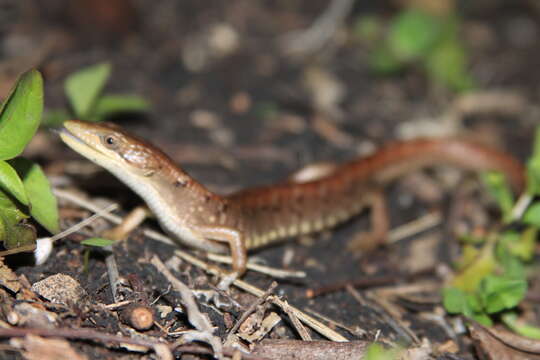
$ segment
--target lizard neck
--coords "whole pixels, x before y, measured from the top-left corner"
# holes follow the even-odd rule
[[[195,230],[198,226],[206,225],[212,220],[216,219],[220,209],[224,208],[225,199],[209,190],[190,176],[187,172],[177,166],[168,158],[162,158],[160,170],[148,174],[144,178],[117,167],[108,169],[143,199],[152,212],[164,230],[174,237],[191,246],[202,249],[217,252],[222,252],[226,249],[223,245],[200,237]]]

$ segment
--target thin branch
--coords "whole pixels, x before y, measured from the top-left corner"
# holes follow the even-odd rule
[[[195,300],[195,298],[191,289],[172,274],[158,257],[155,254],[151,259],[151,263],[155,266],[158,271],[163,274],[172,285],[174,289],[180,293],[182,303],[185,307],[189,322],[198,330],[196,331],[189,331],[182,337],[182,341],[202,341],[208,343],[213,349],[216,357],[220,359],[223,358],[222,344],[219,338],[213,335],[214,329],[207,316],[201,313]]]
[[[316,52],[322,48],[333,36],[352,8],[354,0],[333,0],[320,16],[316,19],[310,27],[304,30],[295,31],[285,35],[282,41],[282,46],[286,53],[293,55],[308,55]]]
[[[388,235],[388,243],[394,243],[411,236],[427,230],[438,225],[442,222],[442,217],[440,212],[432,212],[416,219],[405,224],[392,229]]]
[[[305,278],[307,274],[303,271],[292,271],[276,268],[266,266],[251,262],[248,262],[247,267],[248,269],[267,275],[271,277],[284,279],[287,278]],[[212,261],[224,263],[228,264],[232,264],[232,260],[230,256],[219,255],[219,254],[208,253],[207,258]]]
[[[95,212],[93,215],[85,219],[65,230],[51,237],[50,240],[52,242],[65,237],[69,235],[78,231],[92,222],[101,217],[105,217],[106,218],[108,214],[112,211],[116,210],[119,205],[114,203],[102,209],[97,209],[97,211],[91,210]]]
[[[227,337],[227,343],[238,329],[243,322],[256,310],[258,306],[259,306],[266,301],[268,297],[272,294],[274,290],[277,286],[277,282],[274,281],[264,293],[262,296],[258,297],[258,299],[250,305],[248,309],[243,313],[236,323],[231,329]]]

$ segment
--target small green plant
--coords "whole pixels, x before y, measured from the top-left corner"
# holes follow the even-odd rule
[[[484,178],[488,189],[499,205],[504,224],[516,223],[518,230],[510,229],[493,233],[483,239],[474,239],[474,243],[469,239],[465,239],[462,256],[457,266],[457,275],[449,286],[443,290],[443,304],[449,313],[462,314],[485,325],[492,325],[493,315],[497,314],[507,326],[525,335],[540,338],[540,329],[529,326],[518,325],[515,314],[515,308],[524,298],[527,292],[527,269],[533,258],[536,241],[540,227],[540,201],[533,201],[540,193],[540,153],[540,126],[536,133],[534,152],[527,164],[528,183],[526,191],[516,203],[511,192],[500,174],[487,174]],[[515,210],[525,208],[520,212]],[[479,240],[481,247],[477,248]]]
[[[372,15],[360,17],[353,28],[353,32],[356,37],[367,43],[370,49],[370,67],[379,74],[394,74],[414,65],[421,67],[433,82],[441,84],[455,91],[464,91],[474,87],[474,82],[467,69],[468,65],[467,53],[459,37],[459,19],[457,15],[452,13],[442,14],[434,14],[422,9],[412,7],[402,11],[393,18],[385,31],[383,20]]]
[[[71,112],[65,109],[55,109],[48,111],[44,119],[44,124],[48,126],[55,126],[70,118],[75,117],[82,120],[91,121],[101,121],[112,115],[123,113],[130,113],[147,111],[150,107],[147,101],[138,96],[132,95],[104,94],[104,89],[111,73],[111,65],[108,63],[100,63],[80,70],[68,76],[65,81],[64,85],[64,89],[71,108]]]
[[[31,70],[21,75],[8,97],[4,101],[0,109],[0,242],[7,251],[0,252],[0,256],[23,251],[30,251],[35,248],[36,236],[36,231],[33,225],[27,221],[31,217],[51,233],[59,232],[59,220],[56,200],[52,193],[49,182],[39,166],[19,156],[38,129],[41,119],[43,107],[43,81],[40,73],[35,70]]]
[[[84,252],[83,259],[83,268],[85,272],[88,271],[89,258],[93,248],[103,248],[114,245],[115,241],[103,238],[96,237],[92,238],[87,238],[80,243],[86,247]]]
[[[375,342],[371,344],[367,347],[366,352],[364,358],[366,360],[397,360],[401,358],[400,354],[402,353],[403,349],[398,348],[394,348],[388,349],[384,347],[380,344]]]

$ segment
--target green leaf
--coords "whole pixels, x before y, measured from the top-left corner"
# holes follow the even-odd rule
[[[453,279],[452,284],[456,287],[467,293],[472,293],[476,291],[482,279],[493,272],[497,265],[493,250],[494,246],[493,242],[488,242],[482,249],[473,261],[468,264],[465,268],[461,270],[459,274]]]
[[[517,315],[513,312],[509,312],[502,315],[501,318],[504,324],[508,327],[513,331],[520,335],[530,338],[540,340],[540,327],[533,326],[531,325],[523,324],[518,321]]]
[[[440,44],[426,57],[426,68],[431,78],[440,83],[456,91],[465,91],[474,88],[474,82],[467,69],[468,65],[467,55],[461,43],[456,39],[451,39]]]
[[[540,195],[540,158],[533,157],[527,161],[527,168],[526,172],[527,180],[527,193],[534,195]]]
[[[110,75],[111,69],[111,65],[108,63],[101,63],[83,69],[70,75],[66,80],[64,85],[66,94],[74,110],[76,116],[82,119],[85,119],[91,115],[91,111],[102,91]]]
[[[382,45],[376,48],[370,53],[369,58],[370,67],[376,72],[384,75],[388,75],[399,72],[404,68],[403,63],[387,48],[386,44],[382,44]]]
[[[529,238],[530,234],[527,230],[520,232],[509,230],[503,233],[499,242],[497,250],[497,257],[504,271],[504,275],[510,278],[521,279],[525,279],[525,269],[523,264],[520,260],[529,254],[522,254],[530,251],[522,248],[528,248],[530,240],[528,238],[525,245],[520,244],[524,241],[523,237]]]
[[[15,86],[8,97],[3,103],[0,109],[0,151],[0,159],[4,160],[13,158],[20,154],[38,129],[39,124],[43,108],[43,81],[40,73],[36,70],[30,70],[20,76]]]
[[[472,312],[469,316],[467,313],[464,314],[470,317],[483,312],[483,307],[481,301],[477,295],[476,293],[472,294],[466,294],[467,303]]]
[[[8,219],[12,223],[17,223],[22,220],[28,218],[29,216],[21,210],[8,194],[0,190],[0,209]]]
[[[23,222],[29,217],[22,212],[8,195],[2,191],[0,191],[0,242],[3,242],[5,249],[12,249],[27,245],[32,245],[35,243],[36,235],[35,229],[30,225]]]
[[[42,121],[42,125],[48,127],[55,127],[59,126],[65,121],[71,118],[72,117],[66,110],[60,109],[56,109],[54,110],[50,110],[46,111],[43,117]]]
[[[402,350],[398,348],[387,349],[379,343],[372,343],[367,347],[365,355],[363,358],[365,360],[396,360],[400,358],[400,353]]]
[[[372,43],[380,38],[383,28],[383,23],[380,17],[373,15],[364,15],[357,18],[352,28],[352,34],[360,40]]]
[[[531,194],[536,195],[540,194],[540,126],[537,126],[535,133],[535,137],[533,147],[533,153],[527,163],[527,192]]]
[[[0,189],[5,191],[10,194],[14,197],[20,202],[24,205],[28,205],[29,203],[28,197],[23,184],[17,173],[13,167],[4,160],[0,160]]]
[[[506,309],[514,308],[525,296],[527,289],[527,282],[523,279],[516,279],[505,276],[500,276],[488,275],[483,279],[481,286],[481,296],[487,313],[494,313]]]
[[[101,238],[90,238],[81,242],[81,244],[88,246],[100,247],[104,247],[109,246],[115,243],[115,241],[107,239]]]
[[[538,231],[538,227],[531,226],[522,232],[518,242],[514,243],[510,248],[512,254],[519,257],[522,261],[528,261],[532,260],[535,252],[536,242]]]
[[[490,317],[486,314],[482,312],[480,313],[474,313],[472,317],[474,320],[483,325],[489,327],[493,325],[493,322]]]
[[[144,112],[150,110],[150,105],[144,98],[134,95],[107,95],[99,98],[96,104],[92,115],[97,119],[102,120],[108,116],[120,113],[129,113]]]
[[[56,199],[52,192],[50,184],[47,178],[39,166],[23,158],[18,158],[10,161],[13,166],[21,177],[27,194],[30,200],[30,215],[40,224],[53,234],[59,232],[59,219],[57,203]]]
[[[4,240],[4,247],[8,250],[19,248],[25,246],[31,245],[35,245],[37,236],[35,228],[30,224],[23,223],[15,224],[11,226],[7,226],[4,220],[2,219],[6,228],[6,232],[7,236]]]
[[[442,33],[442,19],[418,9],[409,9],[411,10],[402,11],[392,23],[389,31],[388,40],[389,50],[401,61],[409,61],[421,57],[426,56],[433,46],[439,40]]]
[[[465,293],[459,289],[455,287],[447,287],[443,289],[443,304],[448,313],[455,314],[466,314],[472,312],[468,303],[467,298]]]
[[[526,224],[540,227],[540,202],[536,202],[527,208],[522,218],[522,221]]]
[[[501,172],[490,171],[482,174],[482,179],[487,188],[487,189],[497,202],[505,218],[509,218],[513,208],[514,204],[514,200],[511,188],[509,186],[504,175]]]
[[[267,119],[276,117],[279,113],[280,110],[278,105],[274,102],[268,101],[262,101],[257,103],[256,103],[254,107],[254,114],[256,118],[260,118]]]

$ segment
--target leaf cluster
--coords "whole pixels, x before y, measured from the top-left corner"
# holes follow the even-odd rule
[[[39,166],[19,156],[34,135],[39,126],[43,109],[43,81],[40,73],[34,69],[22,74],[8,96],[0,106],[0,241],[6,249],[14,252],[34,249],[36,237],[36,230],[27,220],[31,217],[49,231],[54,234],[59,231],[59,220],[56,200],[51,190],[49,182]]]
[[[104,94],[104,89],[110,77],[112,68],[110,64],[105,62],[90,66],[77,71],[69,75],[64,82],[64,90],[71,109],[53,109],[47,112],[44,118],[43,123],[48,126],[56,126],[73,117],[87,121],[102,121],[113,115],[124,113],[134,113],[143,112],[149,110],[150,106],[147,101],[140,97],[135,95],[109,94]]]
[[[428,76],[433,83],[439,84],[458,92],[468,90],[474,87],[474,82],[468,70],[468,57],[467,52],[459,36],[460,22],[458,15],[453,13],[435,14],[420,8],[411,7],[403,10],[390,20],[389,25],[380,17],[373,15],[369,15],[358,18],[353,30],[354,35],[367,44],[370,49],[369,58],[370,67],[379,74],[388,75],[396,74],[408,68],[415,67],[421,68]]]
[[[537,199],[540,194],[540,128],[536,132],[534,152],[527,164],[527,189],[516,202],[511,191],[501,174],[489,173],[483,177],[485,184],[500,208],[503,221],[507,229],[493,233],[482,239],[465,238],[462,256],[457,265],[457,276],[453,279],[452,284],[443,290],[443,304],[449,313],[464,315],[486,325],[491,325],[495,315],[513,329],[524,335],[540,338],[540,328],[518,324],[515,320],[515,308],[524,298],[528,290],[527,276],[528,270],[532,265],[538,232],[540,228],[540,203]]]

